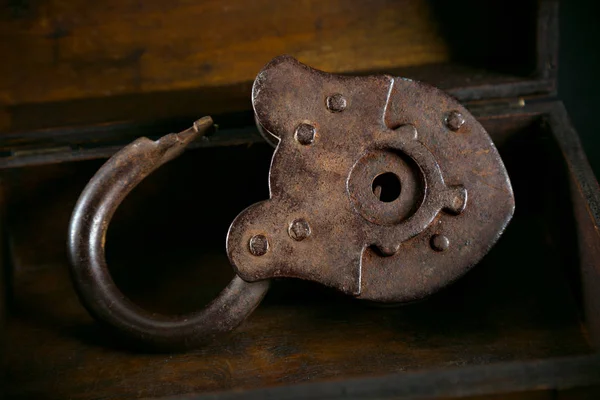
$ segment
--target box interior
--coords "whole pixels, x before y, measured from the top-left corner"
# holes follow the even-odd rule
[[[262,387],[311,381],[380,375],[389,373],[593,354],[585,323],[575,216],[569,189],[570,173],[548,122],[540,113],[513,116],[484,117],[480,119],[496,143],[510,175],[516,198],[516,214],[503,236],[483,261],[456,283],[420,303],[385,307],[355,300],[313,283],[294,280],[277,280],[259,308],[241,327],[195,351],[183,354],[151,353],[131,346],[96,324],[79,303],[69,281],[65,251],[68,217],[81,190],[102,162],[96,161],[9,170],[6,175],[10,213],[8,217],[14,273],[9,306],[8,333],[8,394],[18,398],[131,398]],[[273,149],[263,143],[242,146],[193,150],[162,168],[140,185],[118,210],[107,235],[107,259],[117,285],[134,301],[154,312],[186,313],[206,305],[227,283],[233,275],[223,248],[229,223],[244,207],[268,197],[267,174]]]

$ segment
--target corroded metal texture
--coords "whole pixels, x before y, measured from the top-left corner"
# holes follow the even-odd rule
[[[362,299],[386,302],[412,301],[427,296],[461,276],[484,256],[505,228],[515,210],[511,185],[502,161],[487,133],[466,109],[441,91],[423,84],[389,76],[351,77],[328,74],[310,68],[285,55],[268,64],[254,82],[252,98],[257,124],[263,136],[278,143],[270,169],[270,198],[243,211],[232,223],[227,238],[227,253],[237,275],[213,302],[196,314],[180,317],[161,316],[144,311],[125,298],[112,281],[103,256],[107,227],[117,207],[132,189],[162,164],[178,156],[191,141],[203,135],[213,123],[209,117],[197,121],[191,129],[166,136],[155,142],[142,137],[118,152],[100,169],[85,188],[74,210],[69,231],[69,249],[75,286],[84,305],[92,315],[130,337],[162,347],[192,347],[214,335],[233,329],[255,309],[268,289],[270,277],[293,277],[317,281]]]
[[[293,277],[317,281],[362,299],[387,302],[411,301],[427,296],[460,277],[482,258],[499,237],[513,215],[514,197],[508,176],[497,150],[483,128],[466,109],[443,92],[424,84],[390,76],[351,77],[329,74],[312,69],[286,55],[272,60],[259,74],[253,86],[252,100],[257,123],[263,135],[278,140],[270,171],[270,199],[253,205],[241,213],[231,225],[227,240],[228,255],[238,275],[246,281],[253,282],[275,277]]]
[[[145,178],[162,165],[180,155],[188,144],[206,132],[212,125],[212,118],[206,117],[197,121],[192,128],[177,134],[170,134],[154,141],[141,137],[118,152],[106,162],[90,181],[79,198],[70,221],[68,247],[71,264],[71,273],[75,287],[82,303],[94,317],[130,338],[161,348],[182,348],[193,347],[216,335],[233,329],[245,319],[259,304],[269,287],[269,281],[248,283],[236,276],[226,288],[205,308],[197,313],[177,317],[160,315],[143,310],[127,299],[114,284],[107,267],[104,253],[106,232],[112,216],[125,197]]]

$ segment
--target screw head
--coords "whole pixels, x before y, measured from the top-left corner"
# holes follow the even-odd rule
[[[347,104],[346,100],[343,96],[343,95],[338,93],[327,97],[326,102],[327,107],[329,111],[334,112],[341,112],[346,108]]]
[[[249,241],[249,247],[250,253],[256,256],[261,256],[267,253],[269,246],[268,240],[265,235],[260,234],[252,237]]]
[[[449,239],[445,236],[440,234],[436,234],[431,237],[430,244],[433,250],[441,252],[447,250],[449,247],[450,243]]]
[[[289,236],[293,239],[297,241],[301,241],[309,237],[311,233],[311,228],[307,221],[303,219],[296,219],[289,225],[288,232]]]
[[[465,121],[464,117],[460,112],[456,111],[451,111],[446,117],[445,122],[448,128],[453,131],[457,131],[464,125]]]
[[[303,123],[296,128],[295,133],[295,138],[300,144],[305,145],[309,145],[313,143],[315,138],[316,131],[315,127],[309,124]]]

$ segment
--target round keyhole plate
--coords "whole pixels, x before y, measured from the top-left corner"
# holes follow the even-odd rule
[[[355,210],[369,221],[379,225],[392,225],[404,221],[416,211],[423,201],[424,185],[424,179],[418,167],[412,159],[401,152],[389,150],[375,150],[369,152],[359,159],[353,167],[348,180],[348,193]]]

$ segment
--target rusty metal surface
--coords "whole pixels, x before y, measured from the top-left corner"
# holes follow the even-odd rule
[[[212,118],[206,117],[195,122],[193,127],[177,134],[169,134],[156,141],[140,138],[121,150],[107,161],[86,186],[77,203],[70,222],[68,247],[73,281],[81,302],[94,317],[130,338],[161,348],[187,348],[196,346],[217,334],[229,331],[241,323],[259,304],[269,287],[269,281],[248,283],[236,276],[217,298],[199,312],[178,317],[159,315],[145,311],[128,300],[114,284],[107,267],[104,254],[106,233],[112,216],[125,197],[145,178],[163,164],[180,155],[188,144],[205,133],[212,125]]]
[[[514,197],[508,176],[496,148],[483,128],[465,108],[440,90],[414,81],[388,76],[352,77],[328,74],[311,68],[286,55],[273,60],[258,75],[253,87],[252,100],[258,125],[263,135],[279,140],[272,162],[269,180],[271,199],[252,206],[242,212],[231,225],[227,240],[228,257],[239,276],[250,282],[277,277],[292,277],[317,281],[362,299],[389,302],[411,301],[427,296],[460,277],[483,257],[499,237],[513,215]]]
[[[270,277],[292,277],[316,281],[361,299],[385,302],[411,301],[427,296],[463,275],[487,253],[511,219],[514,209],[514,197],[507,173],[498,153],[484,129],[464,107],[438,89],[413,81],[389,76],[352,77],[329,74],[309,68],[288,56],[275,58],[257,76],[251,97],[260,134],[277,145],[269,172],[270,199],[247,208],[232,222],[227,238],[227,253],[237,275],[213,302],[196,314],[180,317],[161,316],[144,311],[125,298],[112,281],[104,257],[105,234],[112,215],[130,191],[160,165],[178,156],[191,141],[203,135],[213,122],[209,117],[197,121],[191,129],[166,136],[155,142],[142,137],[115,154],[94,176],[80,197],[70,222],[69,241],[72,274],[80,299],[92,315],[130,337],[162,347],[192,347],[214,335],[234,328],[254,310],[268,289]]]

